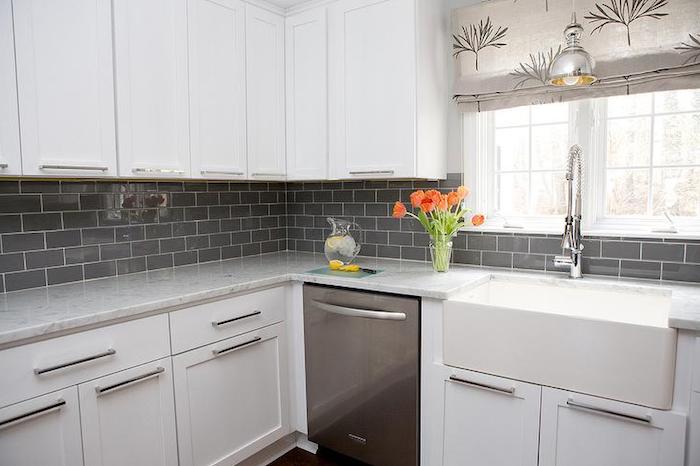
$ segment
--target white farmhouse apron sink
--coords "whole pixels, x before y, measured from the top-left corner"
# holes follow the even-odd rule
[[[670,409],[672,403],[677,331],[668,327],[668,315],[671,304],[671,294],[668,290],[557,279],[517,278],[494,275],[478,285],[446,301],[444,309],[444,361],[447,365],[660,409]]]

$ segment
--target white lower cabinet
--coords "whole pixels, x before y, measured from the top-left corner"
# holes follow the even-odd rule
[[[235,464],[289,433],[287,378],[287,362],[284,323],[279,323],[190,351],[173,357],[180,466],[209,465],[228,465]]]
[[[98,466],[167,466],[177,464],[177,451],[171,358],[161,360],[126,370],[95,380],[81,384],[79,388],[82,430],[85,464]]]
[[[542,394],[540,457],[540,466],[684,466],[686,416],[670,411],[662,411],[545,387]]]
[[[71,387],[8,406],[0,409],[0,464],[16,466],[78,466],[83,464],[83,459],[80,428],[80,411],[78,405],[77,387]]]
[[[509,380],[465,370],[453,369],[445,379],[444,459],[442,463],[446,466],[471,465],[506,466],[537,466],[538,454],[540,400],[541,386]]]

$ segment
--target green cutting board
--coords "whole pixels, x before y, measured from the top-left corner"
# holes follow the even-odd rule
[[[316,269],[306,272],[312,274],[330,276],[350,278],[356,278],[360,279],[371,276],[376,275],[362,271],[354,272],[348,272],[333,270],[328,267],[324,267],[322,268]],[[382,270],[377,270],[376,272],[381,274]]]

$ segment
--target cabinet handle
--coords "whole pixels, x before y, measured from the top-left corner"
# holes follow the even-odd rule
[[[226,348],[219,350],[215,349],[211,351],[215,356],[219,356],[229,352],[237,350],[250,345],[256,344],[262,341],[262,337],[255,337],[255,338],[247,342],[239,344]]]
[[[261,315],[262,311],[255,311],[255,312],[245,315],[220,321],[212,321],[212,323],[211,323],[213,327],[217,327],[221,326],[241,320],[252,317],[256,316]]]
[[[407,317],[405,313],[385,311],[379,311],[342,306],[334,305],[319,301],[313,300],[314,305],[321,310],[332,313],[345,316],[382,320],[401,321],[405,321]]]
[[[143,173],[166,174],[171,174],[182,175],[185,173],[184,170],[170,169],[148,168],[133,168],[132,171],[134,173]]]
[[[349,174],[353,176],[372,175],[392,175],[396,172],[393,170],[376,170],[372,171],[350,171]]]
[[[66,405],[66,401],[61,398],[59,398],[56,402],[41,408],[36,409],[26,413],[15,416],[11,418],[0,421],[0,430],[10,426],[48,413],[57,410]]]
[[[492,385],[471,381],[454,376],[450,376],[449,379],[450,381],[482,389],[493,391],[500,393],[511,395],[515,393],[515,387],[505,388],[499,387]]]
[[[95,360],[116,354],[116,350],[111,348],[103,352],[93,355],[88,356],[72,361],[55,365],[44,368],[35,368],[34,371],[35,375],[40,375],[44,374],[61,369],[76,365]]]
[[[98,171],[105,172],[109,170],[109,167],[103,166],[92,166],[70,165],[52,165],[46,164],[44,165],[39,165],[39,170],[77,170],[94,171]]]
[[[0,169],[7,169],[9,165],[7,164],[9,163],[0,163]]]
[[[139,375],[120,382],[109,385],[105,387],[96,386],[95,390],[98,396],[104,395],[120,389],[125,388],[132,385],[149,379],[158,376],[166,370],[162,367],[157,367],[156,369],[145,374]]]
[[[596,407],[588,404],[577,402],[569,398],[566,403],[567,407],[584,411],[613,417],[632,422],[637,422],[649,425],[652,421],[652,417],[650,415],[640,416],[631,415],[603,408]]]
[[[269,177],[267,176],[276,177],[284,177],[285,175],[286,174],[276,173],[252,173],[251,176],[254,177],[259,177],[264,176]]]
[[[212,174],[228,175],[235,176],[242,176],[246,174],[243,172],[224,171],[212,170],[202,170],[200,171],[201,175]]]

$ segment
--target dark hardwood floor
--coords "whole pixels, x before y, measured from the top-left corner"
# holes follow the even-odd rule
[[[319,449],[319,452],[315,455],[299,448],[295,448],[273,462],[268,466],[366,466],[365,464],[326,450]]]

